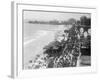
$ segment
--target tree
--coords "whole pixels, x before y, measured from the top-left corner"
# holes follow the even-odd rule
[[[82,16],[80,19],[81,25],[90,26],[91,26],[91,18],[87,18],[86,16]]]
[[[76,19],[72,18],[67,21],[69,25],[70,24],[75,24],[77,22]]]

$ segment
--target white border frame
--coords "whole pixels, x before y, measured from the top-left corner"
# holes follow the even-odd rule
[[[97,63],[96,56],[98,54],[94,53],[96,52],[95,46],[97,45],[93,44],[95,41],[95,39],[93,38],[95,35],[95,30],[97,26],[96,25],[96,8],[92,8],[80,7],[62,6],[48,5],[44,5],[30,4],[24,3],[12,2],[12,57],[11,55],[12,59],[11,77],[16,78],[20,77],[18,78],[29,77],[38,77],[43,76],[56,75],[60,75],[64,74],[62,75],[73,73],[77,73],[96,72],[96,67]],[[37,10],[54,11],[71,12],[89,13],[91,14],[91,27],[92,35],[91,33],[92,37],[91,39],[92,43],[91,41],[92,44],[90,45],[92,45],[91,50],[91,62],[92,62],[90,67],[82,67],[68,68],[64,68],[50,69],[46,69],[30,70],[23,70],[22,67],[22,12],[24,9],[31,10]]]

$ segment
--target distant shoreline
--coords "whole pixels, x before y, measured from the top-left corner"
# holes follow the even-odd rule
[[[28,21],[28,23],[35,24],[44,24],[57,25],[68,25],[73,23],[65,22],[59,22],[53,21],[49,22],[43,21]]]
[[[75,23],[70,23],[68,22],[64,23],[58,22],[60,23],[52,22],[53,23],[48,22],[38,21],[37,22],[33,21],[29,21],[26,23],[33,24],[39,24],[52,25],[71,25],[75,24],[77,27],[90,28],[92,27],[90,26],[88,26]]]

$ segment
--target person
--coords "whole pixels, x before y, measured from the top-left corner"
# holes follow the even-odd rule
[[[84,32],[84,28],[80,28],[80,35],[82,36]]]
[[[85,30],[84,34],[84,38],[87,38],[88,34]]]
[[[88,29],[88,35],[91,35],[91,29]]]

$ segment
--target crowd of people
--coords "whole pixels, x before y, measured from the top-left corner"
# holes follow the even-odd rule
[[[36,55],[36,56],[33,61],[32,59],[29,63],[33,64],[32,65],[27,67],[30,69],[46,68],[53,68],[68,67],[75,67],[77,66],[77,62],[80,57],[82,54],[81,50],[82,48],[86,48],[90,47],[91,39],[91,29],[89,28],[85,30],[85,27],[81,27],[74,24],[70,24],[72,25],[61,25],[59,26],[64,28],[63,29],[58,31],[57,32],[55,35],[55,40],[46,45],[43,49],[43,53],[41,54]]]

